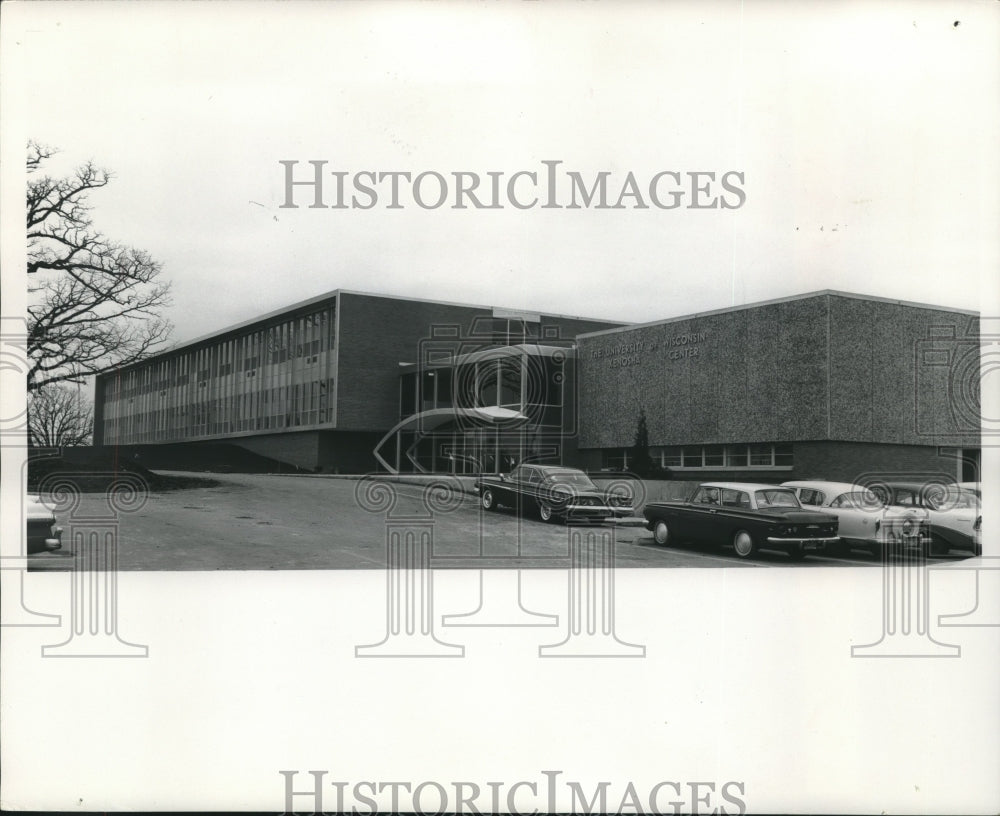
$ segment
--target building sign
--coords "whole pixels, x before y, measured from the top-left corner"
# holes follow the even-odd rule
[[[649,340],[626,343],[611,344],[591,350],[591,359],[607,359],[610,368],[622,368],[639,366],[644,358],[648,359],[652,355],[669,360],[678,360],[698,357],[700,353],[700,346],[707,338],[707,332],[703,331],[684,332],[658,340]]]

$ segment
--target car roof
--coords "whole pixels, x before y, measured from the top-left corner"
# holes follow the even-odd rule
[[[903,489],[921,491],[929,487],[940,487],[953,490],[957,489],[961,486],[954,482],[936,482],[938,481],[924,482],[888,481],[883,483],[894,489]]]
[[[774,484],[731,482],[704,482],[699,485],[701,487],[710,487],[748,491],[752,491],[766,489],[780,489],[791,490],[789,488]]]
[[[870,489],[863,485],[853,483],[813,480],[795,480],[782,483],[782,486],[794,488],[802,488],[818,490],[833,493],[858,492]]]

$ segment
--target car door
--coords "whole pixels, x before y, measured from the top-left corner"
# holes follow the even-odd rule
[[[508,506],[514,506],[520,508],[523,489],[522,485],[526,481],[528,466],[520,465],[512,470],[503,480],[501,489],[503,503]]]
[[[518,486],[519,494],[519,508],[526,514],[534,513],[537,508],[543,481],[543,475],[536,466],[522,466],[523,473],[522,478]]]
[[[867,509],[860,503],[861,493],[849,492],[835,497],[829,504],[828,508],[836,515],[839,521],[838,533],[841,538],[862,541],[872,541],[876,536],[876,524],[881,519],[883,512],[881,506],[873,504],[871,509]]]
[[[685,522],[682,526],[679,534],[695,540],[718,542],[722,534],[722,528],[727,520],[725,515],[721,513],[721,488],[702,486],[696,492],[684,514]]]

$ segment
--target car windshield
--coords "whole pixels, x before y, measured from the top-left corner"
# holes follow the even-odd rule
[[[550,484],[563,484],[578,488],[585,488],[592,489],[596,487],[590,478],[584,473],[577,471],[557,471],[549,473],[546,478]]]
[[[799,508],[800,505],[793,492],[789,490],[777,489],[771,490],[759,490],[755,492],[756,501],[758,508],[775,507],[786,507]]]
[[[851,507],[859,509],[870,510],[882,507],[884,503],[881,497],[870,489],[865,491],[857,491],[844,494],[831,504],[843,507]]]
[[[957,509],[979,509],[981,500],[971,491],[950,489],[941,491],[929,491],[926,497],[926,503],[929,508],[942,511]]]

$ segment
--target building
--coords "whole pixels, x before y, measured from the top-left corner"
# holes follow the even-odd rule
[[[148,461],[169,446],[193,462],[207,443],[227,443],[302,469],[335,472],[365,472],[376,468],[375,448],[414,406],[433,402],[438,410],[448,402],[444,393],[413,388],[434,377],[416,377],[417,370],[441,368],[442,357],[490,348],[536,347],[571,349],[576,334],[622,325],[614,322],[489,307],[399,298],[339,290],[180,345],[137,364],[100,373],[95,386],[95,445],[136,447]],[[479,444],[459,453],[483,457],[483,426],[497,423],[499,417],[486,414],[460,416],[458,424],[479,433]],[[507,399],[507,388],[490,389],[482,360],[471,367],[481,369],[470,404],[475,408],[488,399]],[[459,469],[472,469],[468,458],[458,458]],[[503,462],[494,456],[495,468]]]
[[[581,334],[577,339],[580,461],[589,468],[626,468],[641,412],[645,414],[652,456],[677,477],[769,481],[808,477],[852,482],[864,474],[949,474],[964,480],[977,479],[980,458],[979,359],[979,321],[976,313],[827,291],[645,324]]]
[[[97,376],[94,444],[135,446],[147,453],[177,447],[195,456],[208,443],[227,443],[303,469],[333,472],[400,471],[499,472],[521,461],[560,462],[592,469],[627,469],[640,415],[645,415],[653,458],[677,478],[718,478],[778,481],[799,477],[852,481],[865,474],[950,474],[966,480],[979,478],[978,317],[975,313],[827,291],[638,325],[512,310],[337,291],[182,345],[142,362]]]

